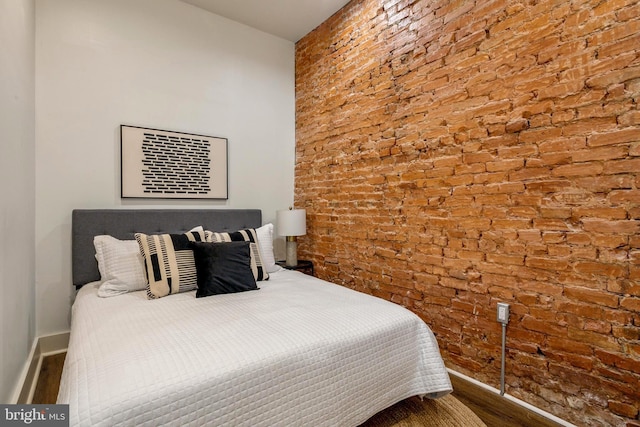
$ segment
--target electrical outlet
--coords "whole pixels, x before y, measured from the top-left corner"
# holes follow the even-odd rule
[[[497,306],[497,321],[501,323],[506,325],[509,321],[509,304],[503,303],[498,303]]]

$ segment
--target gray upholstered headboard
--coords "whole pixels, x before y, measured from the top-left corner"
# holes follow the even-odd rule
[[[73,284],[77,287],[100,279],[93,243],[94,235],[110,235],[122,240],[134,239],[134,233],[139,232],[148,234],[169,233],[181,233],[201,224],[206,230],[217,231],[234,231],[244,228],[256,228],[261,226],[262,217],[259,209],[106,209],[72,211],[72,274]]]

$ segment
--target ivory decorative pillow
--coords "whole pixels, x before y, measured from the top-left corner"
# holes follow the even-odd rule
[[[205,241],[205,231],[190,231],[183,234],[170,234],[148,235],[136,232],[135,237],[144,260],[148,281],[147,294],[150,299],[163,297],[172,294],[190,291],[197,288],[197,276],[193,252],[188,242]]]

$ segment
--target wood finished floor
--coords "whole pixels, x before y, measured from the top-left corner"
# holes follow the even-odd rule
[[[557,427],[560,425],[552,421],[511,402],[498,395],[484,390],[455,376],[450,376],[454,389],[453,395],[468,407],[489,427]],[[37,404],[51,404],[56,402],[62,370],[66,353],[58,354],[44,357],[41,368],[32,403]]]
[[[57,399],[58,391],[64,363],[66,352],[49,356],[45,356],[43,359],[36,387],[32,401],[33,404],[54,404]]]

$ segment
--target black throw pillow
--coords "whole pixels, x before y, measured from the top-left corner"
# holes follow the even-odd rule
[[[214,243],[208,242],[190,242],[190,246],[193,250],[197,276],[197,298],[221,294],[241,292],[258,289],[251,267],[250,242],[239,241],[235,242]]]

